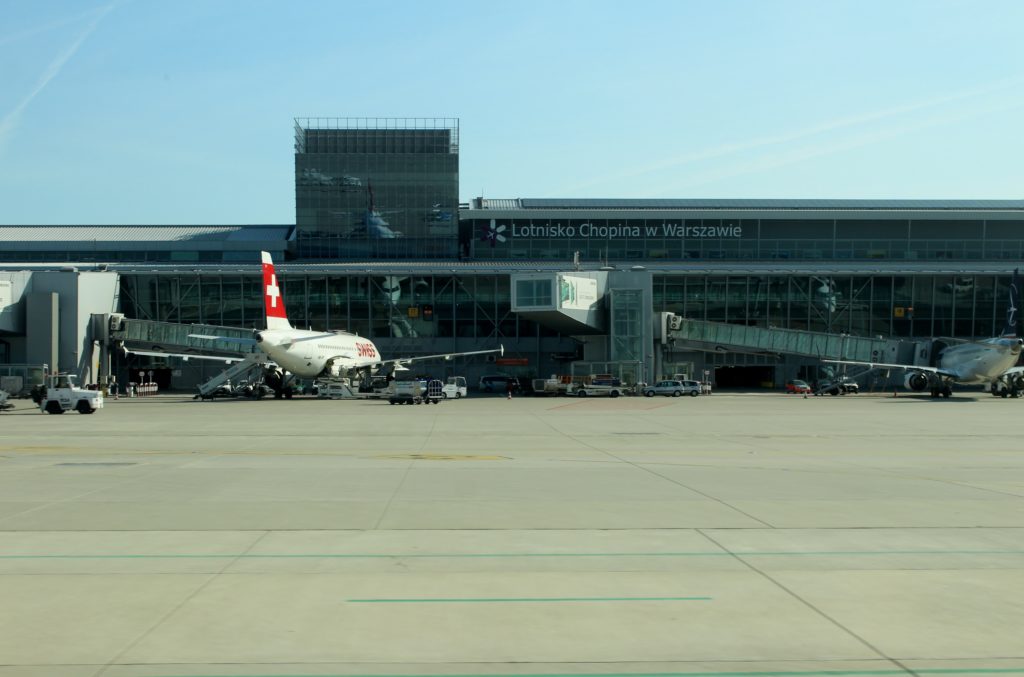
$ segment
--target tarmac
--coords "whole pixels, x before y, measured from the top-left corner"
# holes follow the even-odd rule
[[[668,398],[513,398],[476,396],[434,405],[390,405],[385,401],[198,401],[174,395],[111,401],[96,415],[44,415],[23,400],[0,419],[0,677],[439,675],[728,675],[733,677],[939,675],[1024,675],[1024,402],[970,391],[946,400],[909,396],[804,397],[774,393]]]

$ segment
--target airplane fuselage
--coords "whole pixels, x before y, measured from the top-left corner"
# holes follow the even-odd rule
[[[938,367],[943,371],[957,374],[956,382],[964,384],[988,384],[1003,374],[1017,363],[1021,350],[1021,340],[1016,338],[992,338],[981,342],[953,346],[945,349],[940,355]]]
[[[380,353],[369,339],[345,332],[321,332],[293,329],[275,329],[258,332],[257,345],[266,355],[283,369],[301,378],[315,378],[321,376],[344,376],[348,370],[374,366],[381,362]]]

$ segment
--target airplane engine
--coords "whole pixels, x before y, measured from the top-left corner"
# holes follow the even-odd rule
[[[342,365],[332,360],[326,364],[322,373],[326,377],[335,379],[342,378],[347,376],[347,369]]]
[[[904,382],[904,386],[909,389],[915,391],[924,391],[929,385],[929,379],[927,375],[921,372],[909,372],[906,376]]]

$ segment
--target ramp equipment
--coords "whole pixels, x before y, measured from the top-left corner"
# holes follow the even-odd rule
[[[198,386],[198,397],[205,400],[210,398],[217,389],[232,379],[236,381],[240,380],[250,372],[257,369],[262,371],[266,364],[258,355],[250,355],[237,362],[205,382]]]

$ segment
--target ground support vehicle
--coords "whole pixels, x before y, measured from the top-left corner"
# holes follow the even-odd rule
[[[684,395],[696,396],[700,394],[701,390],[701,385],[696,381],[662,380],[653,385],[644,387],[641,392],[644,396],[651,397],[658,395],[676,397]]]
[[[995,379],[990,385],[989,391],[993,396],[1005,398],[1010,397],[1015,398],[1019,398],[1024,389],[1024,383],[1019,375],[1006,378]]]
[[[627,393],[627,390],[622,385],[610,385],[590,383],[578,383],[576,384],[570,384],[566,392],[567,395],[579,397],[600,396],[606,396],[614,398]]]
[[[557,378],[550,378],[546,379],[533,379],[532,385],[533,394],[537,396],[557,396],[567,394],[569,386],[563,379]]]
[[[98,391],[82,389],[77,386],[77,380],[74,375],[66,374],[54,374],[46,376],[46,393],[40,404],[40,411],[52,414],[62,414],[66,411],[75,410],[82,414],[91,414],[104,406],[102,393]]]
[[[432,379],[427,382],[424,402],[429,403],[438,404],[441,400],[445,399],[445,395],[444,390],[445,384],[437,379]]]
[[[352,399],[360,397],[369,397],[369,395],[359,395],[353,391],[350,381],[346,378],[340,379],[329,379],[316,382],[316,397],[320,399]]]
[[[243,381],[234,386],[232,394],[237,397],[241,397],[255,399],[262,399],[268,396],[273,396],[274,392],[270,387],[259,381],[251,382]]]
[[[379,399],[387,397],[389,391],[390,383],[387,376],[376,375],[361,379],[358,384],[357,392],[360,397],[371,399]]]
[[[816,396],[826,394],[834,396],[859,393],[859,386],[856,381],[845,377],[842,377],[831,381],[824,381],[820,383],[814,393]]]
[[[9,394],[5,391],[0,390],[0,411],[2,411],[13,408],[14,406],[13,404],[8,402]]]
[[[610,397],[617,397],[621,395],[634,394],[638,391],[636,386],[624,384],[619,378],[611,374],[594,374],[580,378],[569,385],[565,394],[581,397],[606,395]]]
[[[394,381],[391,385],[391,391],[388,397],[389,404],[416,404],[429,403],[437,404],[444,398],[443,391],[443,384],[438,380],[432,380],[428,382],[419,380],[410,381]]]
[[[447,378],[443,386],[442,392],[444,399],[459,399],[468,395],[467,383],[465,378],[460,376],[452,376]]]

